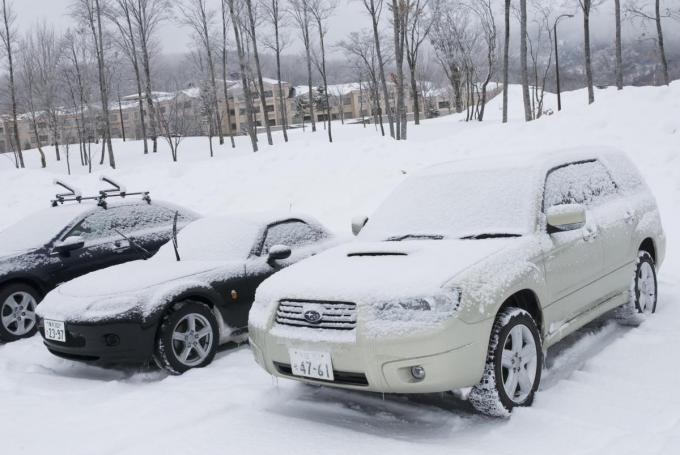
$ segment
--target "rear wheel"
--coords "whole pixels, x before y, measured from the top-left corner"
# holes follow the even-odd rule
[[[210,308],[203,304],[192,302],[187,302],[176,309],[170,310],[163,319],[158,334],[154,354],[154,359],[158,366],[174,374],[181,374],[190,369],[203,367],[211,363],[214,357],[219,340],[219,334],[217,321]]]
[[[37,330],[36,315],[35,311],[39,300],[39,292],[30,286],[25,284],[13,284],[0,289],[0,340],[7,342],[29,337],[35,334]]]
[[[619,321],[627,325],[638,325],[656,311],[658,295],[658,290],[655,263],[651,255],[646,251],[640,251],[636,262],[635,273],[631,283],[630,300],[624,305],[617,310],[616,316]]]
[[[515,407],[530,406],[540,382],[543,359],[540,335],[535,322],[529,313],[524,310],[516,308],[509,308],[499,313],[493,326],[484,374],[481,382],[471,390],[469,400],[475,409],[484,414],[497,417],[508,417]]]

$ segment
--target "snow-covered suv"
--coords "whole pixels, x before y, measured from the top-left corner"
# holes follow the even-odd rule
[[[250,341],[257,362],[271,374],[314,383],[361,390],[396,393],[428,393],[470,387],[469,399],[476,409],[490,415],[507,416],[515,406],[529,406],[539,385],[545,350],[571,332],[604,313],[619,307],[622,317],[636,318],[655,311],[657,296],[656,269],[663,261],[666,241],[654,197],[626,156],[615,151],[591,149],[504,159],[455,162],[432,167],[406,179],[367,222],[366,217],[352,223],[359,238],[296,265],[265,281],[259,288],[250,315]]]

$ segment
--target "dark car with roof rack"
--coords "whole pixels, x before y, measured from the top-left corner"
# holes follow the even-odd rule
[[[159,201],[152,201],[148,193],[126,193],[124,189],[110,180],[102,178],[114,188],[100,191],[98,196],[83,197],[80,193],[62,182],[56,182],[62,187],[67,189],[69,193],[57,195],[51,207],[35,213],[0,232],[0,341],[12,341],[31,336],[37,331],[36,307],[45,295],[59,284],[96,270],[126,262],[150,257],[165,243],[171,239],[175,223],[179,229],[200,216],[188,209]],[[128,197],[140,195],[142,200]],[[110,203],[111,197],[119,200]]]

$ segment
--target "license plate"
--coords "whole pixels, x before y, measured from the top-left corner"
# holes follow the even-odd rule
[[[48,340],[63,342],[67,341],[66,340],[65,323],[62,321],[48,320],[44,320],[44,328],[45,338]]]
[[[290,349],[289,352],[291,363],[292,374],[298,376],[329,381],[334,381],[332,362],[330,353],[313,351],[305,351],[294,349]]]

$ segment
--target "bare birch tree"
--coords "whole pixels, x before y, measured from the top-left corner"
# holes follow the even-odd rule
[[[328,29],[328,21],[338,4],[333,0],[309,0],[309,11],[315,23],[319,37],[320,56],[317,60],[318,64],[318,69],[322,78],[327,120],[327,129],[329,142],[333,143],[331,106],[328,91],[328,80],[326,66],[326,56],[325,39]]]
[[[403,64],[404,60],[405,46],[406,25],[408,22],[408,16],[410,8],[407,4],[410,0],[393,0],[391,5],[394,43],[395,63],[397,73],[395,79],[397,91],[396,122],[395,121],[396,137],[397,140],[405,140],[407,137],[407,122],[405,102],[404,77]]]
[[[464,58],[458,37],[461,26],[465,21],[465,11],[447,0],[439,0],[436,6],[435,18],[430,35],[430,40],[435,51],[436,57],[440,64],[452,89],[455,113],[463,112],[463,90],[462,92]]]
[[[621,15],[621,4],[620,0],[614,0],[615,12],[615,76],[618,91],[623,89],[623,70],[622,47],[622,38]]]
[[[35,136],[37,148],[40,155],[41,165],[42,169],[46,167],[46,157],[42,145],[41,135],[38,129],[37,87],[38,71],[37,65],[38,53],[33,34],[29,33],[24,39],[21,44],[21,50],[22,58],[19,60],[18,77],[22,87],[21,96],[24,106],[28,108],[29,122],[31,133]]]
[[[586,78],[586,82],[588,93],[588,101],[590,105],[595,101],[591,51],[590,26],[590,17],[592,10],[603,2],[605,0],[577,0],[578,5],[582,11],[583,17],[584,49],[584,63]]]
[[[390,98],[387,86],[385,71],[385,63],[381,43],[379,28],[379,23],[383,7],[383,0],[362,0],[365,8],[371,18],[375,50],[378,62],[380,80],[384,104],[387,115],[390,128],[390,133],[391,137],[395,138],[394,115],[391,107]]]
[[[523,103],[526,121],[531,121],[533,118],[530,103],[529,81],[528,68],[527,35],[527,5],[526,0],[520,0],[520,61]]]
[[[509,83],[509,60],[510,38],[510,18],[511,0],[505,0],[504,5],[504,42],[503,65],[503,105],[502,122],[507,124],[508,118],[508,105]]]
[[[414,119],[415,125],[420,125],[420,96],[417,83],[417,67],[421,47],[428,37],[433,22],[432,17],[428,12],[426,0],[410,0],[406,3],[409,8],[405,34],[406,59],[410,74],[411,94],[413,105]]]
[[[261,0],[261,4],[265,12],[267,18],[273,30],[273,36],[269,39],[264,40],[264,45],[275,53],[276,62],[279,109],[281,117],[281,125],[285,143],[288,142],[288,121],[287,104],[285,100],[287,96],[283,90],[281,70],[281,54],[287,43],[286,37],[281,31],[285,24],[285,18],[280,0]]]
[[[231,110],[229,102],[229,91],[227,75],[228,67],[228,49],[227,45],[228,41],[228,26],[230,22],[227,9],[226,0],[221,0],[222,39],[222,77],[223,91],[227,121],[229,128],[229,135],[232,148],[236,148],[235,141],[235,131],[232,130],[232,125]]]
[[[316,132],[316,121],[314,111],[312,71],[311,38],[311,20],[309,8],[309,0],[289,0],[289,14],[299,30],[303,45],[305,50],[307,70],[308,86],[308,108],[313,132]]]
[[[24,168],[25,166],[18,130],[16,92],[13,47],[16,40],[16,26],[15,28],[16,17],[11,2],[9,5],[7,0],[2,0],[3,26],[0,30],[0,38],[2,41],[8,63],[9,81],[9,85],[11,101],[12,127],[13,130],[14,142],[15,164],[17,168]]]
[[[643,21],[653,21],[656,29],[656,42],[664,85],[669,85],[670,80],[667,57],[665,47],[662,23],[662,19],[673,17],[673,13],[668,9],[662,10],[660,0],[654,0],[654,11],[650,12],[646,6],[640,0],[630,0],[626,6],[626,12],[631,18]]]

